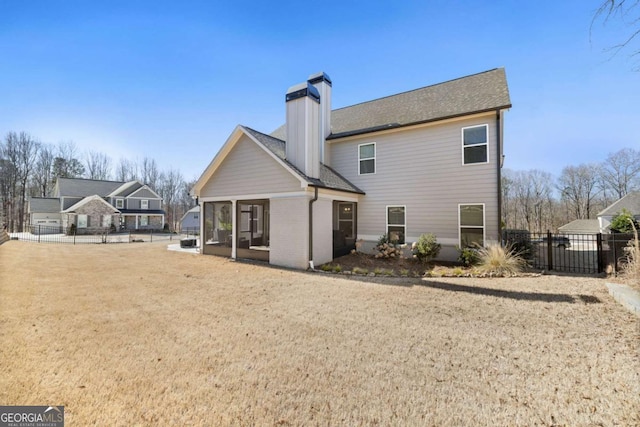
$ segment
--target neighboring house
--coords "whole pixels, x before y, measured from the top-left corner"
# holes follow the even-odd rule
[[[199,232],[200,228],[200,206],[196,206],[187,211],[183,216],[180,221],[180,230],[183,232]]]
[[[303,268],[328,262],[354,248],[356,240],[363,241],[362,250],[373,248],[381,235],[387,234],[401,244],[411,245],[422,233],[434,233],[443,247],[441,259],[457,259],[457,247],[500,240],[500,171],[503,159],[503,114],[511,106],[504,68],[489,71],[331,111],[332,81],[325,73],[314,74],[304,83],[291,87],[286,94],[286,124],[269,135],[238,125],[192,189],[201,207],[201,252],[235,258],[261,259],[276,265]]]
[[[572,221],[558,228],[558,231],[563,234],[596,234],[600,233],[599,223],[597,219],[580,219]]]
[[[613,218],[617,215],[621,213],[624,208],[631,213],[636,220],[640,221],[640,191],[636,191],[629,193],[610,205],[606,208],[597,214],[600,232],[605,233],[610,233],[610,225]]]
[[[31,198],[28,202],[28,210],[30,218],[29,224],[39,228],[37,229],[41,234],[54,233],[62,233],[61,217],[60,210],[60,200],[57,198]]]
[[[52,225],[60,225],[66,232],[74,225],[78,234],[98,232],[108,229],[117,231],[126,230],[158,230],[163,228],[165,212],[161,208],[162,198],[148,186],[137,181],[124,182],[70,178],[57,178],[53,198],[30,198],[28,207],[30,225],[44,225],[42,221],[48,221]]]

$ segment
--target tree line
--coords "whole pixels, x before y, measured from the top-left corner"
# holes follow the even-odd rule
[[[195,181],[187,182],[180,171],[175,169],[161,170],[154,159],[145,156],[141,161],[122,158],[115,162],[104,153],[91,150],[81,152],[74,142],[60,142],[56,144],[43,143],[26,132],[9,132],[0,143],[0,220],[12,231],[24,231],[27,224],[26,213],[26,204],[30,197],[52,197],[56,178],[82,178],[98,180],[111,180],[124,182],[136,180],[148,185],[162,197],[166,221],[172,230],[177,229],[179,220],[186,211],[196,204],[188,193]]]
[[[608,155],[606,159],[599,163],[591,163],[565,167],[556,179],[550,173],[538,170],[516,171],[505,169],[502,175],[502,204],[503,226],[510,229],[524,229],[534,232],[542,232],[553,230],[575,219],[594,219],[601,210],[630,192],[640,190],[640,150],[625,148]]]

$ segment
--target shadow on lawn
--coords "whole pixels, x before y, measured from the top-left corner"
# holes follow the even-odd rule
[[[525,301],[536,301],[554,303],[567,303],[572,304],[577,302],[581,302],[585,304],[594,304],[603,302],[598,297],[590,295],[577,295],[573,296],[568,294],[544,293],[527,292],[495,289],[477,286],[472,286],[440,282],[436,280],[425,280],[409,278],[387,278],[375,277],[377,278],[352,276],[349,279],[366,282],[408,287],[413,286],[421,286],[453,292],[462,292],[471,294]]]

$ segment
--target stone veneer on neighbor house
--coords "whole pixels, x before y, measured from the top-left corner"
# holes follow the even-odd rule
[[[110,228],[112,224],[117,227],[120,220],[120,214],[115,212],[114,208],[103,201],[99,200],[93,200],[78,208],[74,213],[63,214],[63,224],[68,232],[73,224],[76,226],[76,234],[89,234],[100,233]]]

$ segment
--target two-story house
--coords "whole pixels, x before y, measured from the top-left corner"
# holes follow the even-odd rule
[[[150,187],[136,180],[127,182],[70,178],[58,178],[55,185],[53,198],[30,198],[28,210],[30,226],[41,226],[40,232],[55,231],[56,226],[67,233],[72,227],[77,234],[88,234],[109,229],[117,231],[128,230],[159,230],[163,228],[165,213],[161,208],[162,198]]]
[[[192,189],[201,206],[201,252],[237,258],[261,259],[276,265],[305,268],[328,262],[354,248],[357,240],[363,241],[363,250],[371,249],[383,233],[401,244],[409,244],[425,233],[434,233],[443,247],[440,259],[457,259],[457,247],[500,240],[500,173],[503,157],[503,115],[511,106],[504,68],[500,68],[335,110],[331,109],[332,82],[325,72],[313,75],[305,82],[290,88],[286,94],[286,124],[268,135],[244,126],[237,126]]]

